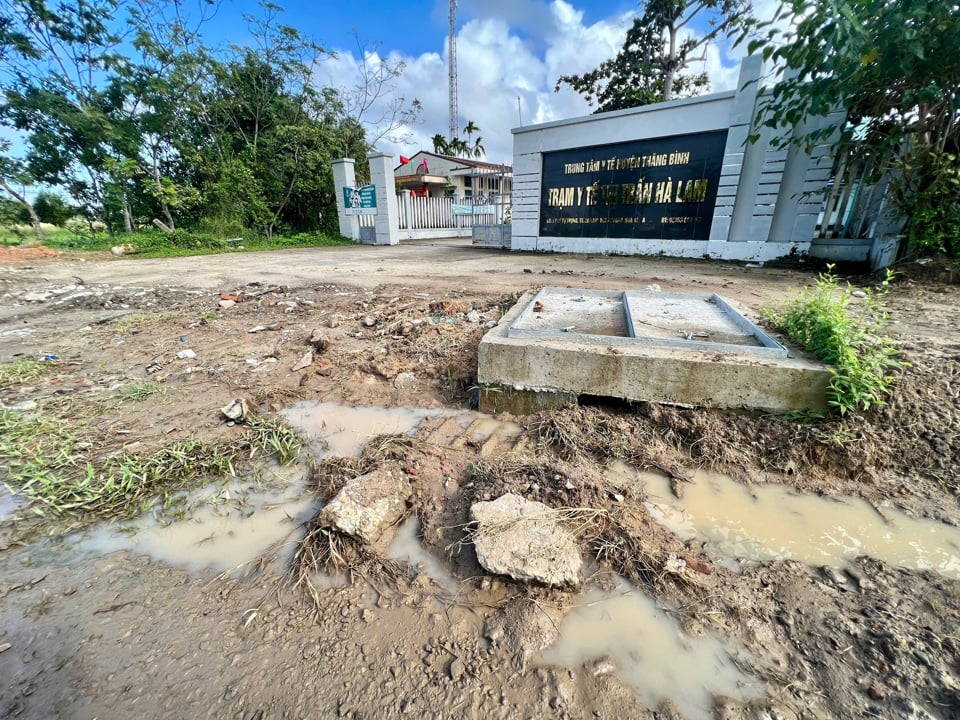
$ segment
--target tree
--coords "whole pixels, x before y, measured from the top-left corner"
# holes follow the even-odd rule
[[[717,38],[732,35],[749,16],[749,0],[644,0],[642,13],[635,19],[617,56],[602,63],[595,69],[581,75],[564,75],[559,78],[554,89],[557,93],[565,83],[583,96],[591,106],[596,102],[598,112],[617,110],[670,100],[675,96],[697,95],[710,85],[705,73],[686,73],[692,63],[704,60],[707,46]],[[698,19],[708,25],[707,31],[701,35],[696,35],[691,26]]]
[[[5,59],[1,81],[5,99],[0,120],[25,134],[27,139],[26,167],[39,182],[64,185],[90,216],[104,216],[107,197],[116,181],[111,175],[108,161],[123,159],[118,147],[127,143],[123,127],[113,121],[116,111],[123,108],[123,97],[104,90],[103,83],[114,68],[124,67],[125,61],[118,50],[127,37],[115,27],[114,17],[123,12],[124,0],[88,0],[48,7],[46,0],[13,0],[0,30],[0,45]],[[124,192],[119,187],[117,194],[126,207]]]
[[[394,61],[379,55],[380,42],[369,46],[355,32],[354,37],[358,59],[353,62],[358,80],[353,86],[340,88],[338,94],[343,103],[345,113],[354,119],[358,128],[363,130],[371,148],[384,138],[399,145],[410,139],[409,126],[417,122],[422,112],[422,103],[417,99],[408,100],[397,92],[397,82],[407,66],[404,61]]]
[[[402,67],[364,57],[368,72],[353,96],[315,85],[317,66],[331,54],[296,29],[279,22],[281,7],[264,1],[258,14],[246,17],[253,38],[250,45],[214,51],[203,45],[201,32],[220,0],[78,0],[56,4],[55,0],[9,0],[0,12],[0,123],[21,131],[28,145],[22,163],[8,172],[28,172],[31,180],[65,188],[88,220],[103,219],[111,230],[121,226],[129,230],[147,218],[168,229],[193,226],[236,233],[252,227],[270,237],[280,228],[295,230],[337,230],[331,160],[336,157],[365,155],[370,146],[367,140],[368,115],[392,101],[385,96]],[[418,103],[405,104],[381,130],[412,119]]]
[[[466,147],[466,155],[474,157],[478,159],[484,155],[485,150],[482,144],[482,137],[478,137],[475,144],[472,140],[472,134],[480,132],[480,128],[470,119],[464,129],[467,136]]]
[[[479,135],[476,140],[473,142],[472,149],[473,156],[478,159],[484,156],[485,152],[485,148],[482,143],[483,138]]]
[[[51,192],[45,191],[40,191],[34,201],[33,206],[37,216],[41,222],[48,223],[59,226],[64,226],[67,220],[75,214],[74,210],[61,196]]]
[[[457,137],[446,140],[450,155],[457,157],[469,156],[469,147],[466,142]]]
[[[25,211],[33,227],[38,242],[42,242],[43,236],[41,221],[32,205],[23,194],[17,191],[14,185],[26,179],[28,174],[22,162],[14,158],[8,156],[11,145],[10,141],[0,139],[0,188],[12,197]]]
[[[258,229],[270,238],[282,226],[305,230],[335,227],[335,200],[331,163],[335,157],[364,155],[368,147],[363,126],[356,118],[350,116],[339,92],[330,88],[318,88],[312,83],[317,64],[328,55],[324,49],[294,28],[279,23],[280,7],[264,2],[262,15],[248,18],[256,47],[236,48],[228,59],[210,62],[211,84],[201,102],[192,108],[196,136],[182,145],[181,152],[192,152],[191,163],[197,171],[197,183],[207,200],[207,213],[225,225],[235,222]]]
[[[432,137],[432,142],[435,153],[443,155],[450,155],[450,148],[447,139],[442,134],[438,133]]]
[[[749,38],[748,51],[759,52],[788,78],[774,87],[758,113],[757,122],[778,131],[776,143],[810,145],[839,137],[839,147],[858,159],[871,161],[877,177],[886,173],[890,180],[890,196],[906,220],[910,248],[945,251],[960,257],[960,66],[955,59],[960,42],[960,13],[952,0],[847,0],[839,4],[829,0],[790,0],[770,22],[749,22],[740,40]],[[807,118],[823,118],[806,131],[795,131]],[[789,20],[789,28],[780,29]]]

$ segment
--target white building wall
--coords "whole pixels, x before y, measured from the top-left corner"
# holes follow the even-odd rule
[[[728,259],[763,260],[809,250],[820,202],[805,192],[823,188],[830,176],[831,146],[815,147],[812,156],[800,151],[770,149],[770,132],[762,128],[759,143],[748,143],[748,137],[758,131],[752,126],[760,93],[761,58],[748,56],[742,64],[737,91],[716,94],[514,129],[512,250],[618,254],[664,254],[682,257],[712,257]],[[662,240],[633,238],[549,237],[540,235],[543,153],[719,130],[728,130],[709,240]]]

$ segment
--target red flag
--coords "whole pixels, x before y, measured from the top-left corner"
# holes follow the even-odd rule
[[[400,164],[402,165],[409,164],[410,162],[410,158],[400,155]]]

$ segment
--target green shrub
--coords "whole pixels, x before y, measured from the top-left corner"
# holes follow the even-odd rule
[[[955,154],[943,153],[932,162],[928,174],[929,183],[909,196],[909,206],[910,220],[908,229],[910,250],[923,255],[943,253],[954,259],[960,259],[960,165]]]
[[[808,287],[778,307],[764,310],[765,319],[795,342],[805,347],[831,366],[830,405],[841,414],[857,409],[868,410],[871,406],[884,404],[893,387],[895,371],[905,365],[896,358],[897,352],[891,340],[883,332],[888,320],[881,298],[886,294],[891,277],[890,272],[877,291],[867,289],[857,304],[852,304],[854,288],[847,285],[841,288],[839,279],[833,272],[833,266],[828,266],[828,272],[819,275],[815,288]]]

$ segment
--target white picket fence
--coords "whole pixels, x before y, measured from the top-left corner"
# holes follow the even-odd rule
[[[398,195],[399,227],[405,239],[423,239],[449,236],[470,237],[474,227],[502,224],[510,214],[510,199],[509,195],[473,199],[449,197],[410,197],[406,204],[402,195]],[[376,215],[356,215],[360,228],[375,228]]]
[[[465,199],[450,197],[409,197],[409,212],[407,212],[402,196],[397,199],[400,210],[399,226],[401,230],[436,230],[440,229],[467,230],[476,225],[486,225],[501,222],[504,214],[509,206],[509,198],[489,198],[475,203],[469,198]]]

